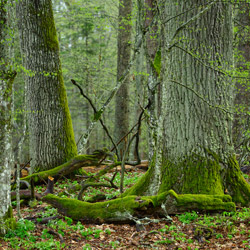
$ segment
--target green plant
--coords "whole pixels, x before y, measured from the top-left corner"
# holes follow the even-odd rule
[[[155,244],[170,244],[174,242],[175,241],[170,239],[166,239],[164,240],[160,240],[155,242]]]
[[[59,250],[64,248],[65,247],[65,243],[60,243],[59,241],[55,241],[52,239],[47,240],[49,241],[43,241],[36,243],[34,247],[35,249],[44,250]]]
[[[28,236],[29,236],[29,231],[30,231],[34,230],[35,226],[35,224],[28,220],[22,219],[17,222],[17,226],[15,230],[9,230],[9,231],[5,236],[5,238],[9,238],[16,237],[24,238]]]
[[[65,216],[64,220],[65,218],[66,221],[68,225],[72,225],[73,221],[72,219],[66,216]]]
[[[116,249],[119,245],[120,244],[119,241],[112,241],[109,243],[113,249]]]
[[[92,248],[90,244],[86,244],[85,247],[84,245],[82,249],[85,250],[91,250]]]
[[[48,229],[43,229],[41,236],[42,239],[53,239],[53,237],[49,232],[48,234]]]
[[[219,233],[217,234],[216,235],[216,239],[223,238],[223,235]]]
[[[197,219],[198,218],[198,214],[197,213],[193,211],[192,213],[187,212],[182,214],[178,216],[179,221],[180,221],[185,224],[188,224],[193,221]]]

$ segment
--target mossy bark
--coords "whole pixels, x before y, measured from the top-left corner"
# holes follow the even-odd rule
[[[237,161],[234,156],[228,157],[228,161],[224,162],[218,157],[211,154],[206,158],[195,155],[176,164],[166,160],[162,167],[160,186],[158,194],[160,194],[172,189],[179,194],[202,194],[210,196],[224,195],[226,194],[232,196],[232,201],[241,206],[250,206],[250,185],[243,177]],[[153,169],[155,166],[151,164],[150,169],[140,178],[138,182],[124,193],[120,197],[124,197],[128,195],[146,195],[149,191],[149,184],[152,177]]]
[[[27,0],[20,0],[17,4],[17,11],[19,34],[25,74],[26,90],[26,101],[27,109],[29,134],[31,165],[35,171],[47,170],[53,168],[66,162],[77,155],[77,149],[75,141],[71,118],[68,106],[66,91],[64,85],[60,60],[59,55],[59,47],[53,15],[52,4],[52,0],[43,0],[39,1]]]
[[[7,8],[8,0],[1,0],[0,3],[0,61],[1,59],[0,68],[0,235],[4,235],[10,227],[12,230],[15,226],[15,220],[13,217],[10,197],[11,169],[11,116],[12,94],[12,88],[13,84],[16,74],[12,69],[11,61],[9,57],[9,43],[11,39],[9,33],[8,18],[7,12]]]
[[[105,152],[103,151],[96,151],[96,154],[95,152],[91,155],[79,155],[73,158],[67,162],[59,166],[49,170],[38,172],[20,179],[22,180],[30,182],[31,178],[33,178],[34,182],[35,183],[39,183],[43,181],[47,181],[47,177],[52,176],[56,181],[59,177],[64,176],[66,176],[81,168],[83,168],[89,166],[97,166],[100,162],[100,161],[104,156]],[[86,171],[85,174],[87,175]]]
[[[215,211],[235,211],[235,205],[232,201],[230,196],[226,195],[217,196],[201,195],[193,195],[189,194],[185,195],[178,195],[172,190],[168,191],[156,196],[127,196],[123,198],[119,198],[110,201],[93,203],[84,202],[72,199],[62,198],[50,194],[44,197],[43,200],[51,204],[58,209],[59,212],[75,220],[83,220],[86,222],[94,222],[98,223],[109,222],[127,222],[132,221],[137,217],[141,217],[151,215],[163,216],[167,214],[174,214],[186,211],[192,211],[194,210],[202,212]]]
[[[0,236],[1,236],[5,235],[8,230],[10,229],[14,230],[16,228],[17,224],[15,218],[13,216],[12,208],[10,205],[8,210],[3,217],[0,218]]]

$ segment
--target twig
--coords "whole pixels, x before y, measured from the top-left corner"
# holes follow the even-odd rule
[[[94,115],[97,115],[98,113],[98,112],[95,106],[90,98],[86,95],[84,93],[80,85],[78,84],[77,83],[74,79],[71,79],[71,82],[76,86],[77,86],[82,96],[87,99],[92,108],[94,112]],[[108,129],[101,118],[99,118],[99,120],[101,124],[107,135],[111,141],[116,150],[116,154],[118,154],[118,151],[117,146],[114,141],[108,130]],[[81,136],[79,140],[80,142],[80,140],[82,136]]]

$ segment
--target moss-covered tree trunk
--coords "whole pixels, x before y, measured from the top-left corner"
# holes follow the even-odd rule
[[[161,174],[160,183],[153,188],[151,184],[155,174],[156,160],[159,154],[155,153],[151,163],[151,168],[141,181],[125,194],[161,193],[172,189],[179,194],[198,194],[217,195],[230,194],[235,202],[244,205],[249,204],[250,198],[250,187],[242,176],[235,158],[232,144],[233,94],[234,86],[229,73],[233,66],[232,39],[232,12],[230,3],[216,2],[205,5],[203,1],[167,1],[164,5],[161,15],[164,25],[164,71],[162,113],[162,123],[158,123],[163,132],[163,144],[157,146],[162,148],[161,161]],[[185,12],[188,8],[190,11]]]
[[[15,220],[13,219],[11,203],[10,194],[10,181],[11,173],[10,158],[11,146],[10,134],[11,126],[11,102],[12,86],[15,76],[15,72],[12,72],[8,60],[7,53],[7,49],[6,42],[8,37],[7,33],[7,16],[6,12],[7,4],[7,0],[1,0],[0,3],[0,56],[1,60],[0,65],[0,236],[6,233],[7,229],[13,227]]]
[[[54,21],[51,0],[43,0],[39,1],[27,0],[20,0],[17,6],[17,11],[18,23],[23,61],[26,75],[25,79],[27,92],[27,104],[28,124],[30,144],[30,156],[32,159],[31,165],[36,169],[45,170],[58,166],[75,156],[77,152],[72,125],[71,117],[69,112],[67,98],[62,76],[61,64],[59,57],[59,46]]]

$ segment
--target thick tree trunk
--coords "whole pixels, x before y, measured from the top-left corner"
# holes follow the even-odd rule
[[[0,56],[1,60],[0,67],[0,235],[5,234],[8,228],[12,228],[15,224],[15,220],[13,219],[11,203],[10,195],[11,171],[10,161],[11,143],[10,137],[11,123],[11,104],[12,86],[16,73],[11,71],[11,67],[9,64],[7,56],[7,49],[6,42],[8,37],[7,26],[7,15],[6,11],[7,5],[7,0],[1,0],[0,3]]]
[[[163,85],[162,118],[158,125],[158,129],[163,130],[163,145],[158,144],[157,148],[162,148],[161,176],[159,185],[158,193],[172,189],[179,194],[198,194],[217,195],[230,194],[235,202],[244,205],[248,205],[250,200],[250,187],[242,176],[238,164],[235,159],[232,141],[232,133],[231,129],[232,123],[233,91],[234,87],[228,73],[232,66],[232,13],[230,4],[219,2],[203,5],[203,1],[193,1],[168,1],[165,5],[162,22],[165,23],[164,39],[165,45],[164,55],[165,61],[165,72]],[[156,166],[155,162],[160,155],[156,150],[151,164],[151,168],[145,176],[133,187],[123,195],[136,194],[154,194],[157,190],[151,188],[152,179]],[[185,12],[188,8],[190,11]]]
[[[17,13],[22,55],[26,75],[28,118],[28,124],[30,143],[30,155],[32,159],[31,165],[37,170],[40,169],[44,170],[52,168],[66,162],[77,154],[77,150],[75,142],[71,119],[68,107],[66,92],[64,86],[60,61],[59,56],[59,48],[52,10],[52,5],[51,0],[43,0],[39,1],[27,0],[20,0],[17,6]]]
[[[120,0],[119,4],[118,41],[118,50],[117,73],[117,81],[120,81],[130,62],[131,46],[131,36],[132,28],[131,24],[132,0]],[[129,78],[127,78],[116,93],[115,106],[115,139],[117,143],[126,135],[129,129]],[[126,146],[126,139],[121,143],[120,143],[118,147],[119,151],[119,155],[122,156]]]

